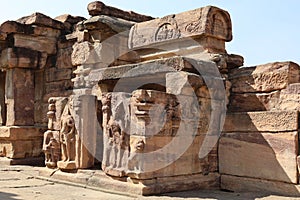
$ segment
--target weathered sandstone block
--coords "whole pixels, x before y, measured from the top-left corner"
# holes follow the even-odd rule
[[[221,178],[221,188],[227,190],[237,192],[245,192],[268,193],[273,195],[276,194],[294,197],[299,197],[300,195],[300,189],[299,185],[282,182],[274,181],[245,177],[241,177],[226,175],[222,175]]]
[[[271,63],[263,65],[259,65],[255,67],[248,67],[236,69],[232,70],[230,74],[229,73],[229,78],[232,84],[232,92],[236,93],[259,92],[268,92],[276,90],[280,90],[286,88],[289,84],[296,83],[300,82],[299,75],[300,66],[292,62],[277,62],[275,63]]]
[[[232,38],[231,26],[231,22],[229,14],[225,11],[215,7],[209,6],[207,7],[201,8],[194,10],[181,13],[175,15],[171,15],[161,18],[156,19],[149,21],[136,24],[131,29],[129,44],[130,48],[134,48],[141,47],[153,44],[176,39],[190,37],[201,37],[206,36],[215,38],[222,41],[230,41]]]
[[[225,123],[223,128],[223,132],[255,132],[259,131],[274,132],[295,131],[298,130],[298,115],[299,115],[297,111],[268,111],[266,112],[255,112],[233,113],[227,114]]]
[[[7,21],[0,25],[0,31],[7,34],[12,33],[18,33],[28,35],[32,35],[49,37],[53,37],[57,38],[61,33],[61,31],[57,29],[49,28],[51,27],[39,26],[34,26],[30,24],[24,24],[19,22],[13,21]]]
[[[1,53],[0,62],[1,68],[29,68],[33,69],[38,67],[40,55],[39,52],[29,49],[21,47],[12,47],[14,48],[10,48],[4,49]]]
[[[72,69],[73,66],[72,65],[71,57],[73,50],[73,48],[71,47],[67,47],[69,48],[58,49],[56,63],[56,67],[59,69],[65,69],[67,68]]]
[[[278,105],[280,97],[281,97],[280,91],[272,91],[274,92],[266,93],[241,93],[243,94],[235,93],[231,94],[230,97],[229,111],[234,112],[239,112],[260,111],[266,111],[275,110],[279,109]]]
[[[7,119],[6,126],[18,125],[22,125],[27,126],[35,124],[34,123],[34,76],[30,69],[24,69],[15,68],[8,70],[6,74],[7,78],[5,91],[6,93],[7,115]]]
[[[42,142],[42,134],[40,129],[39,128],[31,127],[6,127],[2,126],[1,128],[0,126],[0,155],[3,156],[10,158],[18,158],[35,157],[40,156],[41,152]]]
[[[86,65],[95,65],[95,68],[102,68],[105,66],[107,66],[116,60],[116,51],[117,47],[107,43],[104,44],[98,43],[93,44],[89,42],[86,41],[81,43],[76,43],[74,44],[71,59],[73,66]]]
[[[289,110],[299,110],[300,100],[300,83],[296,83],[288,85],[286,89],[278,90],[270,92],[258,93],[231,93],[230,98],[231,103],[229,105],[229,111],[234,112],[260,111],[266,111]]]
[[[49,68],[48,70],[47,68],[45,72],[46,82],[53,82],[65,80],[70,80],[72,77],[72,69],[61,69],[53,68]]]
[[[196,74],[184,72],[174,72],[172,73],[167,73],[166,76],[166,92],[169,93],[176,95],[196,95],[195,93],[200,87],[205,85],[204,81],[201,76],[200,76]]]
[[[280,97],[277,108],[281,110],[300,110],[300,83],[294,83],[296,84],[291,84],[285,89],[281,91],[280,96]]]
[[[207,77],[205,80],[211,87],[217,87],[219,82],[220,81],[214,80],[220,73],[215,69],[216,65],[209,61],[197,61],[197,59],[192,59],[187,57],[175,56],[174,57],[159,59],[137,63],[136,64],[124,65],[99,69],[91,71],[89,78],[92,81],[110,80],[119,79],[134,78],[133,81],[138,82],[140,81],[146,83],[146,77],[151,77],[153,83],[160,83],[154,81],[163,79],[162,83],[164,84],[165,74],[170,72],[181,71],[185,71],[195,73],[200,73],[196,70],[201,69],[199,71]],[[139,80],[138,77],[143,77],[143,79]],[[198,69],[195,69],[195,64]]]
[[[251,133],[226,133],[220,138],[219,149],[220,173],[223,174],[233,175],[243,177],[251,177],[269,180],[287,182],[297,184],[298,182],[298,175],[296,159],[298,152],[298,135],[296,130],[295,132],[269,133],[261,133],[257,132]]]
[[[57,40],[56,38],[47,37],[43,36],[33,36],[21,34],[14,34],[14,46],[17,47],[22,47],[30,49],[41,52],[44,52],[48,54],[55,54],[57,50],[56,46]]]
[[[99,30],[104,35],[109,35],[110,32],[114,32],[117,33],[130,30],[130,29],[134,23],[131,22],[126,20],[122,19],[115,18],[103,15],[99,16],[95,16],[87,20],[86,20],[82,23],[85,29],[90,30]]]
[[[63,14],[65,15],[61,15],[54,18],[54,20],[56,20],[62,22],[65,28],[71,31],[74,31],[74,27],[77,23],[87,19],[83,18],[85,17],[75,16],[74,16],[67,14]]]
[[[24,24],[36,25],[40,26],[44,26],[53,28],[58,29],[63,29],[65,28],[63,24],[59,21],[53,19],[48,16],[45,15],[41,13],[36,12],[31,15],[23,17],[17,20],[17,22]]]
[[[50,97],[59,97],[59,94],[69,94],[68,90],[72,92],[73,88],[73,82],[72,84],[71,80],[62,80],[60,81],[45,83],[45,96],[43,98],[44,102],[47,102]]]
[[[90,15],[92,16],[101,15],[105,15],[120,18],[131,21],[140,22],[147,21],[153,19],[152,17],[139,14],[132,11],[124,11],[114,7],[108,6],[106,6],[103,2],[99,1],[95,1],[88,4],[87,8]]]
[[[162,136],[157,135],[152,137],[140,136],[130,136],[130,142],[131,148],[132,148],[143,140],[144,148],[139,151],[132,149],[132,155],[129,159],[128,164],[129,169],[128,176],[134,179],[139,179],[143,182],[153,178],[160,178],[194,174],[209,174],[217,171],[218,160],[217,159],[217,149],[213,147],[206,157],[200,159],[198,155],[205,137],[205,135],[195,136],[190,146],[185,147],[186,151],[181,154],[178,151],[177,145],[185,146],[185,142],[181,140],[178,140],[177,136]],[[174,142],[176,143],[174,149],[165,147]],[[157,169],[155,170],[149,170],[151,169]]]

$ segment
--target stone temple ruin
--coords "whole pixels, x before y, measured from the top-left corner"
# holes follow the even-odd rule
[[[244,68],[242,56],[227,53],[224,43],[232,41],[232,28],[230,16],[225,10],[210,6],[155,19],[151,17],[107,6],[98,1],[88,4],[89,19],[64,14],[53,19],[38,12],[15,21],[6,21],[0,27],[0,112],[0,164],[36,164],[42,162],[47,166],[40,170],[40,176],[53,180],[72,181],[90,187],[97,187],[122,192],[146,195],[194,189],[223,189],[231,191],[261,191],[300,197],[299,174],[300,159],[299,154],[300,66],[292,62],[278,62]]]

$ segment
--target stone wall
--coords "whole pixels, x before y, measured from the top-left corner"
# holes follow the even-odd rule
[[[236,191],[256,191],[273,192],[288,195],[299,195],[299,175],[297,159],[299,152],[299,101],[300,95],[299,91],[300,71],[299,65],[291,62],[277,62],[251,67],[234,69],[230,71],[229,75],[232,85],[232,89],[229,107],[224,127],[222,136],[219,143],[219,153],[221,180],[221,188]]]
[[[76,23],[84,19],[81,17],[73,17],[69,15],[59,16],[56,20],[40,13],[35,13],[15,21],[6,21],[0,26],[1,38],[1,55],[0,59],[1,77],[1,128],[0,138],[1,144],[0,150],[2,156],[7,157],[6,162],[21,163],[28,163],[34,157],[41,157],[41,153],[43,133],[47,124],[47,111],[49,97],[62,96],[68,96],[72,93],[73,85],[71,81],[73,68],[70,59],[72,51],[72,46],[75,41],[68,35],[74,32]]]

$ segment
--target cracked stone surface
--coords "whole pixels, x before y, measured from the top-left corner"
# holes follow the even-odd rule
[[[116,194],[107,193],[100,191],[74,186],[51,182],[44,180],[37,179],[39,168],[27,166],[0,166],[0,200],[51,200],[55,199],[72,200],[97,200],[101,199],[108,200],[128,200],[132,199],[141,200],[182,200],[180,199],[198,200],[202,199],[209,200],[219,200],[223,199],[234,200],[254,199],[269,200],[278,199],[282,200],[299,199],[299,198],[293,198],[277,196],[270,196],[254,193],[233,193],[218,191],[193,191],[173,193],[165,194],[158,196],[141,197],[143,196],[134,197],[124,196]]]

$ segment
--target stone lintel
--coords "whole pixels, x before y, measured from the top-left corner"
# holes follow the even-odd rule
[[[117,33],[125,31],[129,31],[130,29],[134,24],[135,23],[126,20],[114,17],[102,15],[98,16],[95,16],[87,20],[83,21],[83,23],[84,29],[91,30],[98,30],[102,32],[107,34],[106,32],[113,32]]]
[[[65,28],[63,24],[63,23],[41,13],[36,12],[28,16],[23,17],[17,20],[17,22],[24,24],[34,25],[50,27],[56,29],[60,29],[60,30]]]
[[[174,40],[182,38],[186,38],[205,37],[212,37],[222,41],[232,41],[232,31],[230,15],[225,11],[221,9],[211,6],[205,7],[189,11],[177,14],[169,15],[162,18],[158,18],[153,20],[135,24],[131,29],[129,41],[129,47],[134,48],[145,47],[152,44],[166,41],[170,40]]]
[[[60,35],[61,31],[57,29],[54,29],[50,27],[38,26],[34,26],[30,24],[24,24],[14,21],[7,21],[3,23],[2,23],[0,27],[0,31],[3,33],[7,34],[12,33],[22,33],[28,35],[35,35],[40,36],[53,37],[57,38]]]
[[[108,80],[116,80],[122,78],[132,78],[137,77],[150,76],[148,75],[154,76],[158,74],[165,74],[170,72],[183,71],[189,72],[197,74],[201,73],[201,75],[209,77],[218,77],[218,70],[217,74],[215,69],[216,65],[213,62],[202,60],[197,61],[197,57],[193,58],[184,57],[178,56],[174,57],[154,60],[135,64],[131,64],[113,67],[104,68],[95,70],[92,70],[89,76],[89,80],[93,82],[103,81]],[[198,65],[195,67],[198,69],[195,69],[194,65]]]
[[[38,51],[33,50],[22,47],[14,47],[12,48],[8,48],[4,49],[1,53],[0,62],[0,68],[30,68],[34,69],[38,67],[40,54]]]
[[[21,34],[17,33],[13,35],[14,42],[14,46],[17,47],[21,47],[26,48],[37,51],[49,54],[51,55],[56,53],[57,51],[57,38],[41,36],[36,36]]]
[[[153,17],[140,14],[136,13],[132,11],[124,11],[117,8],[105,5],[103,2],[99,1],[95,1],[88,4],[87,8],[90,15],[92,16],[101,15],[105,15],[119,18],[131,21],[140,22],[147,21],[153,19]]]

